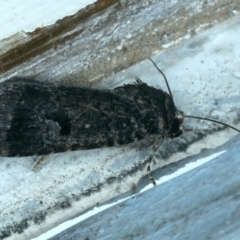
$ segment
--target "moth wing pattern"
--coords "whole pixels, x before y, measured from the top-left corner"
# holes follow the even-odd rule
[[[5,156],[20,156],[43,155],[54,152],[63,152],[67,150],[89,149],[126,144],[142,139],[151,134],[163,134],[168,130],[171,123],[170,119],[173,119],[175,115],[175,106],[169,95],[162,90],[151,87],[137,79],[136,83],[123,85],[112,90],[102,90],[56,85],[50,83],[21,78],[13,78],[0,84],[0,102],[1,106],[0,121],[0,155]]]

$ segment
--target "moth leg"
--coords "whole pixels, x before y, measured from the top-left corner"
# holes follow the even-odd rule
[[[149,177],[149,178],[154,186],[156,186],[156,183],[154,179],[151,175],[151,171],[150,166],[152,160],[157,150],[158,150],[162,143],[164,138],[158,138],[154,143],[152,149],[152,151],[147,160],[147,173]]]
[[[36,171],[36,170],[43,162],[49,155],[50,154],[45,154],[47,155],[43,155],[37,162],[34,166],[32,170],[35,171]]]

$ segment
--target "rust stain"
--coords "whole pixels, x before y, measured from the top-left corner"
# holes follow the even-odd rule
[[[77,13],[71,16],[64,17],[63,19],[56,21],[56,23],[49,27],[41,28],[36,28],[33,32],[27,33],[30,37],[29,41],[23,44],[20,44],[7,52],[0,57],[0,73],[4,72],[31,58],[36,56],[60,44],[62,44],[68,40],[77,36],[81,34],[85,30],[83,29],[79,30],[75,32],[64,37],[58,37],[65,33],[69,32],[72,30],[82,22],[84,21],[94,14],[99,13],[120,0],[99,0],[93,4],[89,5],[84,9],[79,10]]]

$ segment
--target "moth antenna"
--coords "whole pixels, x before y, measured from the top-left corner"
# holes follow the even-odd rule
[[[158,67],[154,61],[150,58],[148,58],[153,64],[156,68],[162,75],[163,76],[168,89],[169,93],[173,100],[173,97],[168,83],[167,79],[165,75]]]
[[[222,122],[219,122],[219,121],[207,118],[200,117],[188,115],[184,115],[183,117],[188,118],[192,118],[202,120],[210,121],[215,123],[220,124],[224,126],[228,127],[237,131],[238,132],[240,132],[240,130],[232,126]]]

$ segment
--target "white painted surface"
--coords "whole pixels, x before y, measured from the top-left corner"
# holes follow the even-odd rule
[[[148,185],[141,190],[138,194],[134,194],[131,196],[117,201],[110,204],[107,204],[100,207],[95,207],[95,208],[80,216],[72,220],[69,220],[47,232],[36,238],[31,239],[33,240],[43,240],[51,238],[65,230],[75,225],[80,223],[86,219],[95,215],[99,213],[116,205],[126,201],[129,199],[136,197],[136,196],[145,192],[153,187],[152,183],[149,183]],[[173,179],[194,169],[216,158],[226,152],[226,149],[225,151],[221,151],[213,154],[204,158],[200,158],[195,162],[193,162],[186,164],[186,166],[179,169],[175,172],[173,173],[160,178],[161,179],[156,179],[157,186],[161,188],[161,183],[162,184]],[[143,203],[143,208],[148,206],[145,206]],[[145,195],[149,194],[150,193],[145,193]]]
[[[101,240],[122,239],[145,239],[150,240],[154,239],[169,240],[190,240],[194,239],[203,240],[239,240],[240,226],[240,177],[239,173],[240,169],[240,155],[238,149],[240,142],[240,137],[239,135],[225,144],[217,148],[204,151],[200,154],[184,160],[192,162],[197,161],[201,161],[200,157],[202,156],[211,160],[200,166],[158,186],[118,204],[78,224],[56,236],[48,239],[55,240],[62,240],[69,239],[73,240],[84,239],[96,239]]]
[[[64,0],[53,1],[39,0],[5,0],[1,1],[0,12],[0,30],[0,39],[7,38],[12,35],[20,31],[29,32],[33,31],[37,28],[47,26],[55,23],[59,19],[61,19],[66,16],[75,14],[79,10],[92,3],[96,0],[82,0],[78,1],[76,0],[72,1]]]

